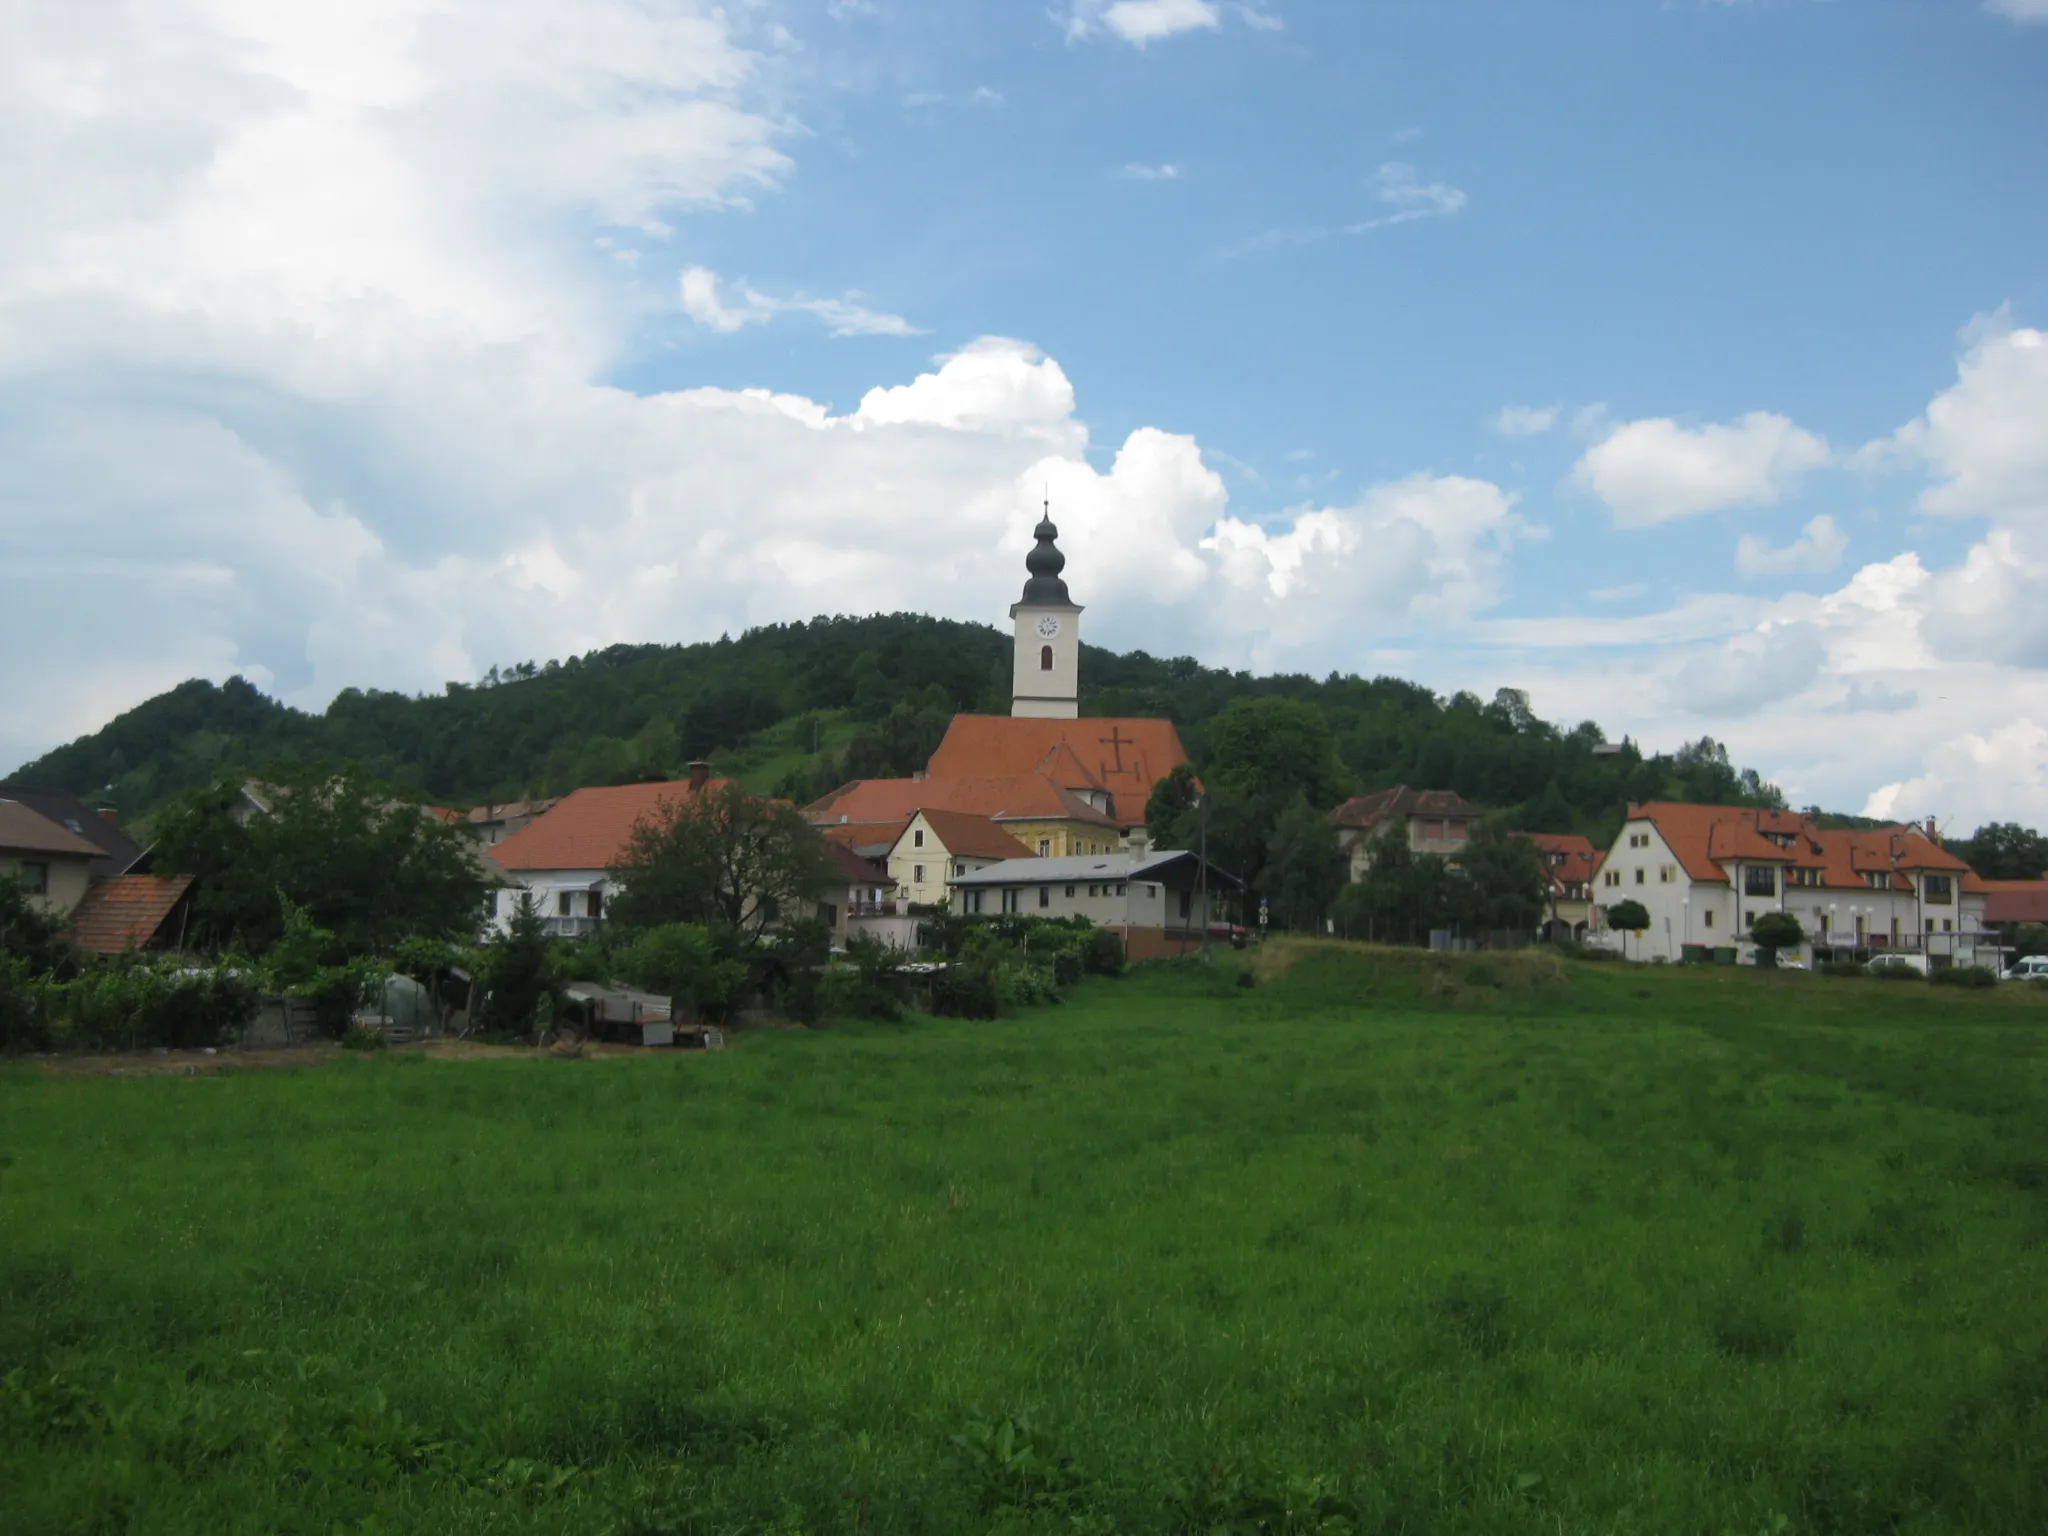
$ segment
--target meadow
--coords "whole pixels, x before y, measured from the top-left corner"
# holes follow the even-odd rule
[[[434,1061],[399,1053],[302,1069],[194,1077],[49,1077],[23,1064],[0,1070],[0,1520],[6,1532],[1343,1532],[2028,1533],[2048,1531],[2048,998],[1729,970],[1687,971],[1299,948],[1262,956],[1247,987],[1233,958],[1090,983],[1020,1019],[748,1033],[729,1052],[605,1060]]]

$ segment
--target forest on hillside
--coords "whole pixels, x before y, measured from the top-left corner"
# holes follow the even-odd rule
[[[106,799],[132,819],[224,771],[353,764],[396,789],[453,807],[678,774],[685,762],[702,757],[760,787],[803,802],[850,778],[910,773],[921,768],[956,711],[1008,712],[1010,637],[990,627],[901,614],[772,625],[701,644],[615,646],[583,656],[503,667],[428,696],[349,688],[318,715],[282,706],[242,679],[188,681],[8,775],[11,781]],[[1537,717],[1520,691],[1442,696],[1409,681],[1338,674],[1254,676],[1172,658],[1083,647],[1083,714],[1161,716],[1175,720],[1199,769],[1208,752],[1208,728],[1233,701],[1283,696],[1313,706],[1326,721],[1342,772],[1328,793],[1364,793],[1398,784],[1453,789],[1479,804],[1510,813],[1522,829],[1612,835],[1631,799],[1780,805],[1779,793],[1709,738],[1648,757],[1630,742],[1611,749],[1596,722],[1559,725]]]

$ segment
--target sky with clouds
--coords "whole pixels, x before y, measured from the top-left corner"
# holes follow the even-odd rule
[[[1445,0],[1425,7],[1389,0],[346,0],[25,0],[0,14],[0,769],[33,756],[188,676],[240,674],[306,708],[351,685],[428,691],[496,665],[631,641],[684,641],[817,613],[909,609],[1001,623],[1041,497],[1051,496],[1090,639],[1255,669],[1388,671],[1441,689],[1525,687],[1541,713],[1663,747],[1710,732],[1804,803],[1950,822],[2048,817],[2048,0]]]

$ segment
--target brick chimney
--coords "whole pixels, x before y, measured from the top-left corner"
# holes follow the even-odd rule
[[[1936,818],[1930,816],[1926,822],[1926,837],[1938,846],[1942,843]]]
[[[111,805],[102,804],[96,808],[96,814],[110,826],[118,828],[120,824],[119,811]]]
[[[693,796],[701,793],[710,776],[710,765],[703,761],[693,761],[687,764],[688,778],[688,793]]]

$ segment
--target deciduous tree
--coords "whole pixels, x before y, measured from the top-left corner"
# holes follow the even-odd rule
[[[679,922],[729,930],[752,942],[780,916],[822,896],[833,882],[833,868],[823,837],[790,805],[755,795],[731,782],[669,801],[634,827],[624,857],[610,872],[618,890],[611,907],[612,920],[626,928],[648,928]]]

